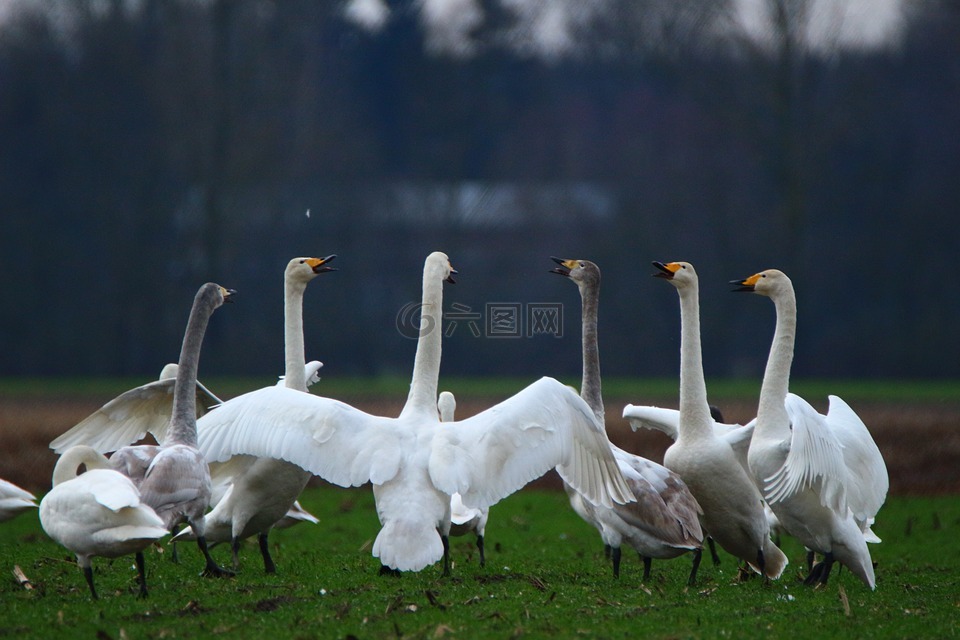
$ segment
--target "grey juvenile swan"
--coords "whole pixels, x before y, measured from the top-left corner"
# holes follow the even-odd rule
[[[599,530],[606,549],[612,554],[613,577],[619,577],[621,545],[624,541],[637,551],[644,564],[643,581],[649,578],[652,559],[669,559],[693,550],[693,563],[687,584],[694,584],[702,552],[703,534],[699,520],[700,508],[690,491],[678,475],[661,465],[610,444],[620,470],[636,498],[636,502],[606,506],[594,505],[584,499],[578,491],[564,483],[571,505],[580,516]],[[577,285],[582,299],[582,339],[583,363],[581,395],[594,412],[598,421],[603,425],[605,418],[602,396],[597,329],[601,273],[596,264],[587,260],[564,260],[552,258],[559,266],[551,271],[567,277]]]

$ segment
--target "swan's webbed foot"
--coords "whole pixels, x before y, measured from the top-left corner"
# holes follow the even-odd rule
[[[389,567],[385,565],[381,564],[378,575],[381,576],[391,576],[399,578],[402,574],[400,570]]]
[[[810,573],[804,581],[804,585],[813,585],[815,586],[826,585],[834,560],[833,553],[827,553],[822,561],[814,565]]]
[[[276,567],[269,551],[268,536],[268,532],[263,532],[258,535],[259,546],[263,559],[265,573],[271,574],[276,573]]]
[[[197,539],[198,546],[205,557],[206,565],[200,575],[204,577],[212,577],[219,578],[235,576],[235,572],[223,568],[216,564],[210,555],[206,540],[204,536],[198,536]]]

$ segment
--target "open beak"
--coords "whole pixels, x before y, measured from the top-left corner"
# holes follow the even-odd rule
[[[451,267],[450,271],[450,275],[445,279],[445,282],[452,284],[456,284],[456,280],[455,280],[454,276],[459,274],[459,272]]]
[[[755,274],[745,279],[739,280],[731,280],[730,284],[734,286],[733,292],[751,292],[755,291],[755,286],[761,274]]]
[[[317,274],[325,272],[335,271],[338,270],[334,267],[327,266],[327,263],[335,259],[337,256],[336,254],[332,254],[328,256],[317,260],[317,264],[313,265],[313,272]]]
[[[653,261],[652,265],[659,270],[657,273],[652,274],[652,277],[657,277],[672,280],[679,267],[678,263],[664,263],[657,261]]]
[[[576,260],[565,260],[551,256],[551,259],[559,266],[549,271],[550,272],[569,277],[572,269],[576,267]]]
[[[236,290],[221,287],[221,291],[223,298],[223,303],[233,302],[233,297],[237,294]]]

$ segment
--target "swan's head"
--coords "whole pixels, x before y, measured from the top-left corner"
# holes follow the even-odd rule
[[[337,270],[327,264],[336,258],[336,253],[323,258],[307,257],[300,257],[292,259],[288,264],[285,271],[285,278],[292,281],[305,283],[310,281],[319,274]]]
[[[214,309],[227,302],[232,302],[233,298],[236,294],[235,290],[226,288],[220,285],[213,283],[206,283],[200,289],[197,294],[196,299],[206,301],[210,303]]]
[[[567,259],[566,260],[555,257],[550,257],[558,266],[550,270],[550,272],[568,277],[577,284],[581,288],[587,285],[599,286],[601,275],[599,267],[594,263],[588,260]]]
[[[772,297],[781,291],[792,290],[792,283],[788,277],[783,272],[776,269],[768,269],[741,280],[733,280],[729,282],[736,287],[732,291],[738,291],[753,292],[765,296]]]
[[[162,369],[158,379],[159,380],[175,379],[178,371],[178,363],[167,363]]]
[[[657,273],[653,274],[653,277],[663,278],[667,280],[677,288],[681,288],[697,283],[697,275],[693,265],[687,262],[675,262],[665,263],[654,261],[653,266],[658,269]]]
[[[454,394],[448,391],[444,391],[439,394],[438,403],[438,408],[440,416],[440,420],[443,422],[449,422],[454,421],[456,402]]]
[[[456,282],[453,276],[459,274],[452,266],[446,254],[438,251],[430,254],[425,261],[424,270],[424,275],[426,279],[432,279],[435,277],[440,280],[454,285]]]

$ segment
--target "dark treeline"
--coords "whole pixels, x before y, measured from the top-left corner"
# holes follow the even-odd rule
[[[807,47],[796,33],[804,18],[805,0],[768,0],[781,18],[766,45],[738,33],[727,2],[615,1],[573,32],[579,46],[563,55],[541,55],[524,45],[521,20],[496,0],[480,1],[486,19],[471,31],[469,50],[437,49],[412,0],[396,1],[382,30],[367,31],[345,18],[342,3],[295,0],[162,0],[77,2],[11,14],[0,28],[0,375],[153,375],[176,356],[192,294],[206,280],[238,289],[237,304],[216,314],[205,344],[200,374],[279,374],[282,369],[282,269],[291,256],[338,254],[339,272],[323,276],[308,289],[305,307],[308,357],[326,361],[325,375],[409,373],[415,344],[395,328],[398,314],[419,296],[421,262],[431,250],[445,250],[462,275],[446,291],[445,312],[461,315],[444,346],[444,373],[579,376],[579,298],[573,285],[547,273],[551,255],[594,259],[603,269],[600,340],[605,374],[672,375],[678,370],[679,312],[673,287],[651,278],[650,260],[688,260],[699,271],[707,374],[760,376],[774,326],[770,302],[729,292],[728,281],[768,267],[780,267],[794,279],[800,310],[795,374],[813,376],[943,377],[960,375],[960,287],[954,262],[960,241],[960,10],[955,2],[906,2],[904,32],[889,48]],[[562,303],[563,337],[489,338],[492,302],[528,313],[542,303]]]

